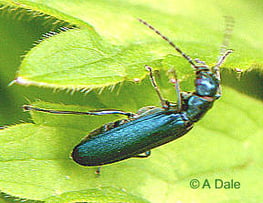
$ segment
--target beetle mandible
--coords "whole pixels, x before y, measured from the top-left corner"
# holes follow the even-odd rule
[[[144,107],[138,110],[137,114],[116,110],[101,110],[85,112],[69,111],[52,110],[40,108],[29,105],[23,105],[24,110],[31,110],[57,114],[101,115],[110,114],[119,114],[127,116],[129,118],[119,120],[106,124],[99,128],[93,131],[82,140],[73,150],[71,155],[74,161],[81,165],[88,166],[98,166],[116,162],[133,157],[138,157],[142,158],[150,156],[150,150],[154,148],[179,138],[192,129],[194,123],[201,119],[207,111],[211,108],[213,104],[221,95],[220,76],[220,72],[219,68],[225,60],[232,50],[227,50],[223,53],[214,67],[210,68],[203,62],[197,59],[193,60],[178,48],[175,44],[153,27],[143,20],[139,19],[139,21],[155,32],[166,41],[191,64],[195,71],[196,76],[195,81],[195,92],[180,92],[179,84],[174,71],[174,83],[176,88],[178,101],[176,105],[164,99],[156,83],[152,68],[147,65],[145,66],[149,73],[150,80],[161,102],[162,107]]]

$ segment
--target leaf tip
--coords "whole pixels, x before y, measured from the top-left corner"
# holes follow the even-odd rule
[[[22,85],[29,85],[33,83],[31,82],[30,81],[26,79],[21,77],[17,77],[17,78],[9,83],[9,86],[13,85],[14,83]]]

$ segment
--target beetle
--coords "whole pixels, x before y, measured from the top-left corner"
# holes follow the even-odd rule
[[[227,50],[222,54],[214,67],[210,68],[202,61],[197,59],[193,60],[178,48],[175,44],[144,20],[139,19],[139,21],[155,32],[171,45],[172,47],[186,59],[195,70],[195,92],[181,92],[179,86],[175,71],[173,71],[174,78],[172,81],[175,85],[177,96],[177,103],[170,102],[164,99],[155,81],[153,69],[147,65],[145,66],[149,73],[150,80],[161,102],[161,107],[154,107],[152,106],[140,108],[136,114],[117,110],[101,110],[85,112],[52,110],[40,108],[29,105],[23,105],[24,110],[30,110],[56,114],[100,115],[111,114],[119,114],[127,116],[127,119],[123,119],[108,123],[93,131],[82,140],[73,150],[71,154],[74,161],[83,166],[99,166],[116,162],[133,157],[144,158],[150,156],[150,150],[164,144],[181,137],[191,130],[194,123],[200,120],[213,105],[214,101],[221,97],[220,72],[219,68],[225,60],[232,50]]]

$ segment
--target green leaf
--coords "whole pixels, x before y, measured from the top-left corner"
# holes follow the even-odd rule
[[[145,63],[150,62],[153,57],[147,50],[146,52],[147,47],[140,46],[140,49],[131,46],[122,50],[119,48],[109,45],[97,36],[93,31],[87,30],[71,30],[53,37],[43,42],[33,50],[30,51],[22,63],[18,78],[15,80],[19,83],[24,84],[38,84],[32,81],[41,81],[38,85],[49,86],[56,88],[83,89],[87,88],[102,87],[116,84],[125,80],[126,79],[130,80],[136,77],[141,79],[145,75],[145,71],[143,67]],[[38,66],[32,69],[35,64],[39,64]]]
[[[89,131],[115,118],[111,116],[100,117],[71,115],[55,115],[36,112],[32,112],[34,124],[20,124],[0,131],[1,170],[0,175],[1,190],[9,194],[29,199],[43,200],[49,198],[64,198],[62,194],[69,194],[68,198],[90,201],[94,200],[94,195],[88,193],[91,191],[103,193],[102,198],[107,198],[107,190],[123,190],[127,196],[126,202],[141,202],[132,200],[131,195],[135,195],[151,202],[194,201],[206,202],[212,199],[216,202],[227,200],[249,201],[253,198],[262,201],[263,197],[260,190],[263,186],[260,182],[254,187],[255,182],[263,177],[262,168],[262,131],[262,103],[245,96],[228,88],[224,88],[224,96],[215,105],[205,118],[198,123],[192,131],[182,138],[159,148],[152,150],[152,156],[147,159],[130,159],[111,165],[103,166],[99,177],[95,172],[96,168],[78,166],[69,156],[71,151]],[[215,179],[221,179],[225,181],[240,181],[241,189],[190,189],[189,182],[195,177],[203,183],[207,178],[212,186]],[[138,85],[129,85],[125,83],[123,89],[118,96],[112,93],[112,100],[118,101],[127,94],[131,94],[128,101],[138,100],[134,103],[143,103],[146,95],[136,95],[135,91],[139,92],[145,88],[147,92],[148,82]],[[38,101],[35,105],[51,109],[81,110],[86,112],[91,107],[65,106]],[[173,95],[172,87],[169,91],[164,87],[165,94],[169,96]],[[107,94],[98,97],[98,101],[102,102]],[[71,191],[75,191],[76,195],[71,196]],[[149,99],[155,97],[150,92]],[[115,200],[121,197],[116,194]],[[84,196],[80,195],[84,190]]]
[[[204,0],[201,8],[199,2],[191,1],[184,3],[178,3],[168,0],[161,3],[157,1],[149,3],[141,2],[136,3],[128,1],[80,1],[76,2],[62,1],[42,1],[18,1],[14,3],[7,1],[13,7],[32,9],[78,26],[81,30],[71,30],[57,35],[43,41],[29,52],[21,65],[16,82],[25,85],[31,85],[44,86],[63,89],[84,90],[112,85],[128,80],[139,80],[145,77],[144,64],[155,64],[154,69],[167,69],[160,63],[153,63],[165,58],[168,54],[179,55],[168,45],[150,30],[139,23],[136,18],[141,17],[148,21],[178,44],[185,52],[194,58],[199,58],[211,65],[215,64],[224,31],[224,21],[222,16],[229,15],[233,16],[237,21],[230,47],[236,51],[228,60],[226,66],[233,69],[238,68],[244,70],[251,68],[262,68],[262,50],[263,44],[256,39],[263,34],[261,29],[256,29],[260,24],[261,13],[256,6],[247,2],[229,2],[229,4],[222,4],[218,2],[209,3]],[[174,57],[179,73],[181,64],[188,65],[181,57]],[[233,9],[241,6],[242,12],[237,9]],[[258,0],[258,7],[263,6]],[[251,8],[254,11],[252,15]]]
[[[45,199],[45,202],[49,202],[53,203],[57,202],[61,203],[76,202],[85,202],[88,200],[91,202],[140,202],[144,203],[149,201],[143,200],[143,199],[130,194],[122,190],[113,188],[112,187],[106,188],[108,187],[104,188],[100,188],[96,189],[84,190],[80,191],[63,193],[63,194]]]

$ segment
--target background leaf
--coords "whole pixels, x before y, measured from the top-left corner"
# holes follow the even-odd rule
[[[218,5],[218,12],[214,12],[210,17],[199,15],[198,22],[191,9],[187,10],[182,7],[177,7],[175,1],[173,7],[176,12],[172,15],[168,10],[165,16],[160,8],[166,8],[167,5],[160,7],[159,12],[152,9],[160,3],[151,3],[148,7],[140,5],[135,5],[131,2],[122,3],[118,1],[78,1],[81,5],[81,11],[75,3],[60,1],[21,1],[20,7],[28,8],[51,15],[75,25],[81,27],[81,31],[69,31],[58,35],[41,43],[29,52],[26,56],[21,65],[16,82],[25,85],[35,85],[52,87],[56,88],[81,89],[99,87],[103,87],[116,84],[125,80],[142,79],[145,75],[145,71],[141,68],[143,64],[153,62],[162,58],[169,53],[178,54],[171,52],[171,47],[161,45],[165,43],[139,23],[136,18],[140,17],[145,19],[169,36],[173,41],[174,34],[169,33],[176,33],[176,39],[174,41],[186,50],[188,54],[194,58],[199,57],[210,64],[214,64],[218,54],[218,48],[222,40],[223,29],[217,24],[219,16],[223,26],[222,16],[226,15],[230,15],[240,20],[239,12],[235,13],[223,10],[229,7],[229,5]],[[235,32],[232,42],[231,48],[238,50],[236,56],[229,60],[228,67],[246,69],[256,66],[262,67],[262,53],[251,51],[263,45],[257,41],[250,43],[250,40],[244,40],[243,34],[244,29],[238,27]],[[206,8],[201,8],[208,10],[216,6],[213,4],[206,4]],[[202,11],[192,2],[191,7],[196,8],[195,12]],[[231,7],[240,6],[240,3],[234,2]],[[249,29],[245,29],[246,34],[253,35]],[[163,67],[159,64],[155,68],[160,69]],[[257,29],[258,36],[263,33]],[[99,14],[104,14],[104,21]],[[179,66],[180,59],[175,60]],[[196,47],[198,47],[198,54],[196,54]],[[182,16],[181,9],[185,12]],[[241,26],[244,24],[240,23],[237,25]],[[177,26],[170,26],[175,23]],[[60,10],[56,10],[59,5]],[[242,7],[245,11],[246,7]]]

